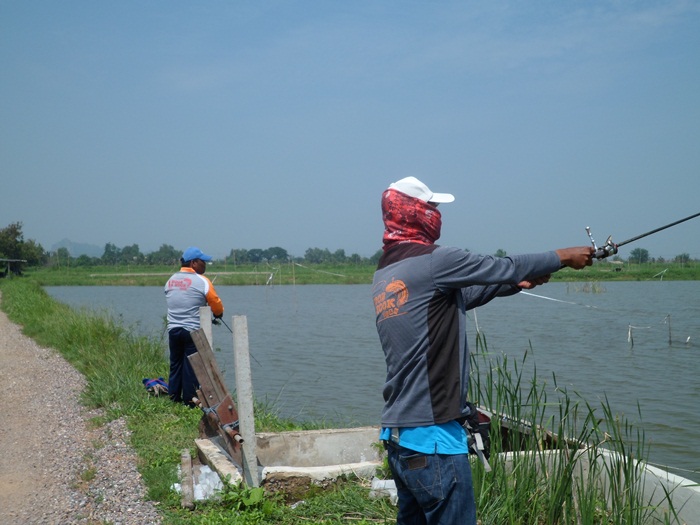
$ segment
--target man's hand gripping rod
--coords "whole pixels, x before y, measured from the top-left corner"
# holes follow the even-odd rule
[[[700,212],[692,215],[669,224],[655,229],[632,238],[616,244],[612,240],[612,236],[609,235],[605,243],[602,247],[598,247],[592,237],[589,226],[585,228],[595,250],[594,257],[598,259],[603,259],[607,257],[618,253],[618,248],[622,246],[647,236],[658,232],[686,221],[696,217],[700,216]]]

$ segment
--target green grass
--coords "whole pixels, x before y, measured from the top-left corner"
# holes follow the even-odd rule
[[[496,423],[492,428],[492,471],[487,473],[480,463],[473,461],[473,475],[479,517],[484,525],[527,524],[621,524],[674,523],[673,508],[661,522],[641,494],[641,461],[647,454],[643,433],[615,414],[606,402],[597,408],[555,384],[547,386],[536,378],[523,378],[524,363],[490,356],[481,336],[472,355],[472,400],[513,421],[511,430],[503,433]],[[175,482],[182,449],[193,451],[202,412],[171,403],[167,398],[148,397],[142,384],[143,377],[168,376],[164,342],[135,336],[116,322],[86,311],[75,311],[51,299],[33,278],[0,280],[3,311],[31,337],[43,345],[57,349],[88,381],[81,400],[87,406],[105,409],[103,419],[91,422],[96,425],[115,418],[125,418],[132,433],[130,442],[138,454],[138,466],[148,490],[148,497],[157,502],[165,524],[279,523],[284,524],[347,524],[394,523],[397,510],[384,499],[370,499],[368,480],[341,479],[325,490],[315,490],[300,496],[305,502],[292,508],[282,497],[246,487],[227,485],[219,500],[199,503],[193,511],[180,509],[180,496],[170,488]],[[275,431],[313,428],[313,424],[281,420],[272,406],[256,403],[256,431]],[[88,464],[80,482],[87,483],[93,475]],[[581,457],[592,467],[583,470]],[[506,456],[505,450],[525,451]]]

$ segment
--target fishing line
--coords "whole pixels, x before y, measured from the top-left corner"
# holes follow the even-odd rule
[[[596,309],[603,312],[613,310],[606,308],[601,308],[596,306],[553,298],[524,291],[521,290],[520,293],[537,298],[567,304],[593,309]],[[651,330],[655,328],[654,326],[636,326],[628,323],[627,341],[632,346],[634,346],[633,330]],[[663,325],[668,325],[668,344],[672,346],[673,340],[671,326],[671,314],[666,314],[662,320],[657,323]],[[686,346],[691,346],[691,336],[688,336],[684,342]],[[480,331],[477,323],[477,333]],[[644,314],[648,316],[652,314]]]
[[[531,292],[520,291],[520,294],[524,294],[530,296],[542,299],[568,304],[580,306],[588,308],[598,309],[598,307],[581,303],[574,302],[557,299],[536,294],[530,293]]]
[[[233,331],[223,319],[224,318],[215,318],[212,320],[212,324],[218,325],[220,321],[227,328],[231,334],[233,334]],[[253,354],[249,351],[249,354],[258,365],[262,367],[262,364],[257,360]]]

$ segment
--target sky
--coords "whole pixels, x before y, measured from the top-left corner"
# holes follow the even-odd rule
[[[454,193],[455,203],[441,205],[443,224],[440,243],[491,255],[501,249],[511,255],[588,244],[587,225],[599,246],[610,234],[617,243],[700,211],[700,1],[561,1],[205,1],[0,0],[0,228],[21,221],[24,235],[48,249],[60,241],[122,247],[136,244],[146,254],[166,244],[181,250],[193,245],[218,258],[235,249],[282,247],[295,257],[314,247],[369,257],[382,247],[381,195],[390,183],[412,174],[435,191]],[[624,259],[634,247],[647,249],[652,257],[671,258],[683,252],[700,258],[700,217],[620,248]]]

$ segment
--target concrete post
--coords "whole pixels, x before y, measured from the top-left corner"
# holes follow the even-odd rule
[[[199,308],[200,322],[200,328],[203,330],[211,348],[214,348],[213,342],[212,327],[212,317],[211,308],[208,306],[204,306]]]
[[[260,476],[257,463],[256,436],[254,418],[254,402],[248,338],[247,316],[239,315],[232,316],[235,378],[237,394],[237,401],[239,421],[239,431],[244,441],[241,448],[244,478],[247,485],[253,487],[260,487]]]

